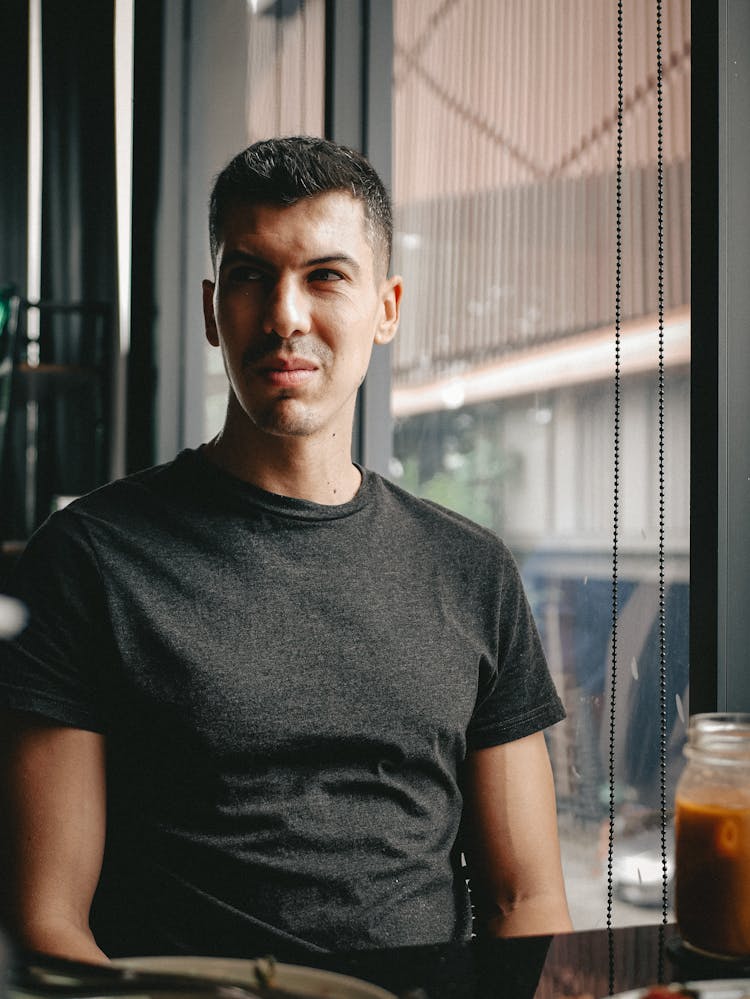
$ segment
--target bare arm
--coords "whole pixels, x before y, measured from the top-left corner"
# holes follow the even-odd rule
[[[465,849],[471,880],[472,894],[484,925],[482,931],[494,936],[544,935],[571,930],[561,866],[553,778],[543,733],[539,733],[507,744],[470,752],[466,762]]]
[[[105,765],[104,738],[96,733],[59,725],[30,714],[9,712],[0,714],[0,891],[0,908],[17,940],[26,948],[97,963],[108,960],[95,943],[89,927],[89,910],[101,870],[105,831]]]

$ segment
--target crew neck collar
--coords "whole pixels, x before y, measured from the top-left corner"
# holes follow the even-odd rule
[[[176,459],[179,465],[190,466],[193,474],[197,473],[203,482],[215,489],[219,489],[256,507],[279,516],[311,521],[334,520],[349,516],[363,508],[368,502],[373,490],[373,473],[357,463],[353,463],[363,477],[358,490],[352,499],[344,503],[329,505],[274,493],[241,479],[226,471],[206,457],[202,448],[183,450]]]

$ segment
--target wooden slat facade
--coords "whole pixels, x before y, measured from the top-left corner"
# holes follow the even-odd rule
[[[614,316],[616,109],[616,5],[597,0],[395,0],[394,136],[395,268],[405,276],[407,291],[401,332],[394,345],[394,379],[399,386],[463,371],[514,350],[612,324]],[[624,5],[623,234],[623,320],[652,315],[657,307],[656,155],[657,151],[655,18],[648,0],[630,0]],[[662,28],[665,188],[665,307],[675,308],[689,303],[690,22],[688,0],[668,0]]]

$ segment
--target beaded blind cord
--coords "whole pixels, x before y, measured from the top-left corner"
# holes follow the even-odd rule
[[[662,16],[662,0],[656,0],[657,116],[657,224],[658,246],[658,474],[659,496],[659,647],[660,734],[659,753],[660,807],[660,835],[662,882],[662,921],[659,934],[658,961],[658,981],[664,981],[664,929],[668,920],[669,898],[667,851],[667,791],[666,782],[667,760],[667,669],[666,636],[665,579],[665,386],[664,321],[664,184],[663,139],[664,122],[663,103]]]
[[[615,823],[615,701],[617,673],[618,623],[618,562],[620,487],[621,351],[622,285],[622,212],[624,88],[623,83],[623,0],[618,0],[617,11],[617,119],[616,142],[616,204],[615,329],[613,461],[613,528],[612,551],[612,626],[611,685],[609,731],[609,828],[607,866],[607,916],[609,972],[609,995],[614,992],[615,969],[612,924],[613,892],[613,866]]]
[[[662,40],[662,0],[656,0],[657,187],[658,392],[658,590],[659,666],[659,714],[660,722],[659,745],[660,837],[662,881],[662,919],[658,952],[658,980],[663,982],[663,932],[668,920],[667,809],[666,765],[667,757],[667,676],[665,575],[665,375],[664,334],[664,246],[663,79]],[[618,574],[620,497],[621,381],[622,261],[622,200],[624,95],[623,90],[623,0],[618,0],[617,15],[617,131],[616,154],[616,239],[614,425],[612,587],[612,646],[609,747],[609,830],[607,872],[607,926],[609,937],[609,993],[614,992],[615,966],[612,925],[613,889],[613,864],[615,829],[615,701],[617,674]]]
[[[658,452],[659,518],[659,650],[660,727],[659,771],[660,783],[660,818],[662,885],[662,925],[666,925],[668,918],[667,821],[666,772],[667,742],[667,676],[665,586],[665,384],[664,301],[664,183],[663,138],[664,124],[663,103],[662,28],[662,0],[656,0],[657,115],[657,224],[658,246]],[[662,947],[659,952],[661,962]]]

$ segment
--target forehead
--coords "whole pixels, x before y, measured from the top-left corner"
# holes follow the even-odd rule
[[[346,192],[335,191],[301,199],[291,205],[238,201],[228,204],[219,236],[218,259],[229,249],[239,248],[262,254],[290,253],[313,257],[335,255],[337,249],[351,256],[356,252],[357,258],[374,256],[369,238],[369,230],[362,202]]]

